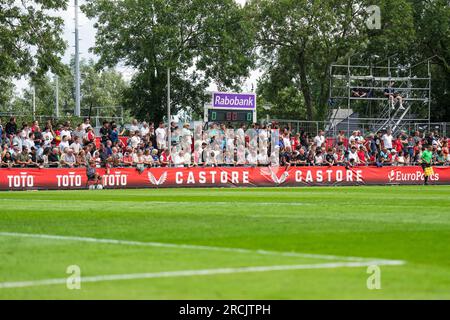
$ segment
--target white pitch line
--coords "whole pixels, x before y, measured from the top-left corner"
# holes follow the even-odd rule
[[[204,250],[205,251],[232,252],[236,253],[251,254],[270,255],[296,257],[316,259],[354,261],[379,261],[399,263],[404,263],[404,261],[379,259],[380,258],[366,258],[346,256],[328,255],[291,252],[283,252],[263,250],[255,250],[239,248],[233,248],[209,246],[185,244],[177,244],[154,242],[145,242],[124,240],[104,239],[88,237],[52,235],[6,232],[0,232],[0,236],[9,237],[31,238],[67,241],[73,241],[95,243],[121,245],[152,247],[159,247],[177,249]]]
[[[329,269],[347,267],[347,268],[364,267],[374,265],[400,265],[404,263],[400,261],[369,261],[365,262],[341,262],[317,264],[291,265],[260,266],[250,267],[228,268],[209,269],[197,270],[172,271],[148,273],[128,274],[105,275],[81,277],[81,283],[86,283],[110,281],[162,278],[199,276],[204,276],[226,274],[247,273],[294,270],[317,269]],[[52,285],[63,284],[67,284],[67,278],[56,278],[54,279],[47,279],[31,281],[11,282],[6,282],[0,283],[0,289],[13,288],[17,288]]]
[[[265,206],[272,205],[299,206],[308,206],[313,205],[312,203],[290,202],[254,202],[250,201],[242,202],[244,201],[236,202],[212,201],[139,201],[135,202],[129,201],[111,201],[107,200],[108,204],[115,205],[115,202],[126,203],[132,203],[135,205],[143,204],[142,205],[150,204],[163,205],[196,205],[200,204],[205,205],[225,205],[230,206],[242,204],[248,204]],[[47,199],[27,199],[27,202],[22,204],[28,205],[32,205],[33,202],[51,202],[55,205],[67,206],[65,203],[55,203],[55,200]],[[99,204],[103,206],[105,201],[97,200],[70,200],[71,202],[94,203]],[[23,199],[12,199],[7,198],[3,199],[0,199],[0,201],[5,201],[9,202],[14,201],[19,202],[23,202]]]

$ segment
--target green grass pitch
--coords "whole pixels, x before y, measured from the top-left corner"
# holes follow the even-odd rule
[[[256,189],[188,189],[122,190],[0,193],[0,299],[450,299],[450,186],[394,186],[388,187],[262,188]],[[81,271],[81,289],[69,290],[66,285],[67,266],[77,265]],[[381,289],[368,290],[368,265],[379,265]]]

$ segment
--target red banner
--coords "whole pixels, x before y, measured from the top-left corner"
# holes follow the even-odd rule
[[[97,169],[98,173],[103,176],[103,184],[105,188],[123,189],[128,188],[192,187],[238,187],[259,186],[263,187],[284,186],[318,186],[341,185],[389,185],[396,184],[407,185],[422,184],[424,178],[422,168],[417,167],[356,167],[349,169],[342,167],[293,167],[288,170],[284,167],[234,168],[152,168],[140,173],[135,168],[121,168],[111,169],[108,175],[105,169]],[[85,169],[27,169],[12,168],[14,169],[0,169],[0,190],[37,190],[82,189],[88,187]],[[430,184],[450,185],[450,167],[434,167],[434,175],[430,177]]]

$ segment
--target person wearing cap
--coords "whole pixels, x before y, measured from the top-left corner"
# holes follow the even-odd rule
[[[357,147],[354,145],[353,145],[350,150],[348,156],[348,160],[350,165],[352,166],[356,165],[360,163],[358,155]]]
[[[21,147],[16,143],[15,143],[10,150],[11,155],[15,158],[21,151]]]
[[[56,147],[54,148],[53,148],[51,153],[49,153],[48,158],[48,163],[49,167],[58,167],[60,162],[59,150],[60,149]]]
[[[22,152],[21,152],[15,157],[16,163],[16,165],[21,167],[25,167],[32,164],[32,160],[31,160],[29,155],[28,150],[24,145],[22,148]]]
[[[398,159],[398,153],[396,149],[392,149],[390,153],[390,157],[391,161],[392,164],[396,164],[396,163]]]

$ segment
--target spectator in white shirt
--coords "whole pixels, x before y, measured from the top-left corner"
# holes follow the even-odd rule
[[[348,159],[351,165],[354,165],[359,164],[359,159],[357,150],[356,146],[352,146],[350,150],[348,155]]]
[[[35,147],[34,138],[34,133],[30,132],[28,137],[27,138],[23,140],[22,146],[24,146],[30,151],[32,147]]]
[[[167,144],[167,132],[165,128],[165,126],[163,122],[160,122],[159,126],[155,131],[157,144],[157,148],[161,150],[162,149],[166,148]]]
[[[79,141],[82,141],[86,134],[86,132],[83,128],[83,124],[80,124],[72,133],[73,137],[79,137]]]
[[[70,147],[76,155],[77,154],[81,151],[82,145],[80,143],[80,138],[78,136],[74,136],[74,141],[70,146]]]
[[[144,121],[140,130],[141,134],[142,137],[148,135],[150,131],[150,129],[147,123],[147,122]]]
[[[357,142],[358,140],[358,135],[357,131],[353,131],[352,135],[349,138],[349,144],[351,145],[354,143],[352,142]]]
[[[130,140],[130,144],[133,149],[136,149],[141,142],[141,139],[139,135],[140,135],[140,131],[138,130],[134,131],[135,134],[134,135]]]
[[[60,151],[63,152],[65,148],[69,148],[70,147],[69,142],[69,137],[64,135],[62,135],[62,139],[59,145]]]
[[[54,137],[50,128],[51,127],[46,127],[46,128],[42,135],[43,135],[44,148],[45,147],[47,147],[51,146],[52,140],[53,142]]]
[[[386,134],[383,135],[382,138],[383,143],[385,148],[389,150],[393,148],[392,144],[393,138],[391,131],[392,130],[387,130]]]
[[[182,151],[178,152],[175,152],[173,156],[173,161],[174,167],[179,167],[177,168],[184,167],[184,163],[185,161],[184,156],[184,152]]]
[[[27,124],[25,123],[24,122],[23,127],[20,133],[20,137],[23,139],[25,139],[29,137],[29,132],[30,134],[31,130]]]
[[[72,139],[71,134],[71,132],[69,128],[65,125],[62,129],[60,133],[61,137],[62,137],[66,136],[68,141]]]
[[[89,118],[85,118],[83,124],[81,126],[82,130],[87,131],[87,130],[90,126],[92,129],[91,123],[90,125],[90,120]]]
[[[129,129],[130,132],[134,132],[139,130],[139,127],[137,119],[134,119],[132,122],[132,123]]]
[[[22,151],[22,139],[19,135],[15,135],[17,136],[14,136],[12,140],[12,144],[13,146],[17,146],[19,149],[19,153],[21,149]]]
[[[324,131],[320,130],[318,135],[314,138],[314,141],[315,145],[319,148],[323,147],[322,146],[325,142],[325,140]]]
[[[61,157],[61,165],[65,167],[69,167],[72,168],[75,166],[76,162],[76,158],[73,150],[69,148],[66,153],[63,153]]]

